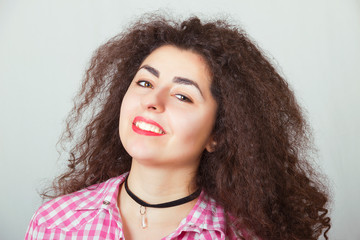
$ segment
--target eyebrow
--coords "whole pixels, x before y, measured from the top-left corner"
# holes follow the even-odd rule
[[[148,65],[144,65],[140,67],[139,70],[141,69],[145,69],[152,74],[158,78],[159,78],[160,74],[159,71],[152,67]]]
[[[174,77],[173,82],[175,83],[187,85],[191,85],[197,88],[199,91],[202,97],[203,97],[203,96],[202,92],[197,83],[192,80],[186,78],[178,77]]]
[[[194,81],[187,78],[179,77],[174,77],[173,82],[179,84],[187,85],[191,85],[197,88],[199,91],[202,97],[204,97],[202,92],[198,84]],[[145,69],[146,70],[152,74],[156,77],[159,78],[160,74],[160,72],[156,69],[148,65],[144,65],[140,67],[139,70],[141,69]]]

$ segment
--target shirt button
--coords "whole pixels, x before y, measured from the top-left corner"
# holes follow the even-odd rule
[[[111,203],[109,201],[105,200],[103,202],[104,205],[109,205]]]

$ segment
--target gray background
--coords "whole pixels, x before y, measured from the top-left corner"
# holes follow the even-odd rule
[[[77,90],[92,53],[98,46],[123,29],[128,22],[145,12],[161,9],[180,17],[187,17],[191,12],[200,16],[224,16],[229,15],[249,33],[274,61],[294,90],[302,106],[306,109],[309,120],[314,130],[315,142],[319,150],[317,163],[324,173],[328,175],[333,194],[331,239],[360,239],[360,192],[359,188],[360,152],[360,120],[359,105],[360,79],[360,2],[353,0],[320,0],[310,1],[268,0],[229,1],[192,0],[170,1],[163,0],[141,1],[136,0],[126,1],[72,1],[0,0],[0,185],[0,239],[22,239],[32,215],[42,202],[37,192],[49,183],[65,164],[59,160],[55,145],[64,125],[63,121],[72,105],[71,100]]]

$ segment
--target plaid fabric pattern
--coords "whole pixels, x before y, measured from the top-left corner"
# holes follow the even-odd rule
[[[107,181],[67,195],[56,198],[42,205],[36,212],[32,218],[25,237],[26,240],[47,239],[125,239],[122,230],[122,224],[117,203],[117,197],[119,190],[119,186],[125,179],[127,173],[118,177],[107,180]],[[235,234],[230,230],[225,230],[225,218],[223,208],[218,205],[202,191],[197,202],[187,217],[183,219],[177,229],[169,235],[163,238],[163,240],[188,239],[236,239]]]

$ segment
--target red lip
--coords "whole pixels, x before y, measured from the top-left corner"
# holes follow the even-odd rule
[[[149,131],[146,131],[139,128],[135,125],[135,122],[142,121],[140,122],[145,122],[156,126],[162,130],[165,133],[165,131],[159,124],[154,121],[147,119],[146,119],[142,117],[138,116],[134,118],[132,126],[133,131],[137,133],[142,135],[153,136],[160,136],[165,135]]]

